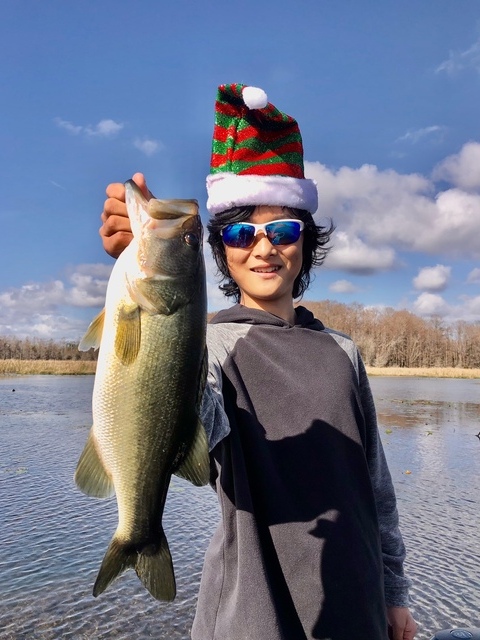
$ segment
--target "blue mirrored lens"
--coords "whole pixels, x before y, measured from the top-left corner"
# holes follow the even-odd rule
[[[232,247],[241,248],[246,248],[252,244],[255,236],[255,229],[254,225],[243,223],[229,225],[222,230],[222,237],[225,244]]]
[[[247,248],[253,244],[257,230],[263,230],[273,245],[280,245],[291,244],[295,242],[299,239],[301,232],[301,226],[300,222],[289,220],[269,222],[265,225],[256,225],[249,223],[237,223],[226,226],[222,231],[222,237],[225,244],[231,247],[240,248]]]
[[[299,223],[292,221],[278,221],[266,225],[266,234],[270,241],[274,245],[278,245],[291,244],[295,242],[299,239],[301,230]]]

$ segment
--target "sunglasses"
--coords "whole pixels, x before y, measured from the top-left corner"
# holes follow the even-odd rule
[[[295,243],[298,240],[305,225],[303,221],[296,219],[283,219],[263,224],[256,224],[244,222],[239,223],[235,223],[228,225],[221,230],[222,239],[225,245],[236,248],[247,248],[253,245],[255,238],[259,231],[263,231],[270,242],[274,245],[286,245]]]

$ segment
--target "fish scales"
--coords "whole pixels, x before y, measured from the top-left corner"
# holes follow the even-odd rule
[[[196,376],[200,363],[195,363],[186,371],[183,363],[195,356],[195,339],[183,340],[174,346],[175,358],[170,357],[172,350],[171,336],[177,330],[180,318],[168,316],[150,317],[144,312],[141,319],[143,340],[136,361],[127,367],[112,367],[113,353],[105,363],[110,373],[103,378],[104,382],[96,389],[94,399],[95,413],[109,414],[109,422],[96,435],[107,468],[111,470],[119,505],[119,518],[128,517],[124,510],[133,503],[122,499],[132,493],[131,483],[134,478],[145,490],[133,494],[136,500],[146,500],[145,492],[147,488],[153,493],[151,500],[160,493],[155,485],[160,485],[166,480],[158,475],[159,462],[164,458],[173,462],[178,452],[177,442],[174,437],[188,442],[188,426],[196,423],[195,404],[198,381]],[[133,530],[139,526],[137,507],[131,509],[132,516],[138,519],[127,523]],[[158,393],[145,394],[145,388],[158,389]],[[184,435],[177,430],[186,426]],[[125,449],[130,455],[122,455]],[[167,389],[168,393],[160,391]],[[126,427],[119,429],[119,425]]]
[[[209,478],[209,459],[206,435],[198,415],[206,374],[205,326],[206,322],[205,274],[202,251],[202,230],[197,206],[190,201],[147,201],[132,181],[126,182],[126,201],[134,238],[116,262],[109,281],[104,312],[93,321],[80,345],[81,350],[100,346],[92,402],[93,426],[77,467],[75,480],[80,489],[89,495],[106,497],[115,493],[118,507],[118,526],[103,560],[94,588],[94,596],[102,593],[114,579],[129,567],[133,567],[143,584],[154,597],[161,600],[173,600],[176,590],[172,561],[162,524],[163,511],[171,474],[176,473],[197,485],[206,484]]]

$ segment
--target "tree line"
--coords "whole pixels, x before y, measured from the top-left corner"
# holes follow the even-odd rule
[[[425,319],[405,310],[367,308],[359,304],[345,304],[327,300],[320,302],[301,302],[328,327],[345,333],[353,338],[359,348],[366,365],[381,367],[441,367],[480,368],[480,322],[470,323],[459,321],[449,324],[436,317]],[[78,352],[78,342],[46,340],[38,338],[17,338],[13,336],[0,336],[0,360],[12,359],[19,360],[96,360],[98,352],[92,349],[87,352]]]
[[[63,361],[72,360],[79,360],[86,361],[96,360],[98,352],[91,349],[86,352],[80,352],[78,349],[79,342],[71,341],[55,341],[51,339],[31,338],[19,338],[12,336],[0,336],[0,360],[59,360]]]
[[[445,323],[440,317],[422,318],[406,310],[368,308],[358,304],[348,305],[327,300],[320,302],[301,302],[308,308],[328,327],[345,333],[353,338],[357,345],[366,365],[381,367],[441,367],[480,368],[480,322],[470,323],[460,320],[453,323]]]

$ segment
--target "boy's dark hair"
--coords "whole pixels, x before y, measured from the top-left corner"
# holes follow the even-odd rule
[[[302,220],[305,224],[303,235],[303,257],[301,270],[294,283],[293,294],[294,299],[300,298],[310,285],[312,268],[322,265],[330,247],[326,247],[334,230],[333,222],[329,227],[316,226],[312,216],[307,210],[284,207],[289,216]],[[227,225],[233,223],[247,221],[255,210],[256,206],[244,206],[231,208],[212,217],[207,226],[209,233],[208,241],[211,246],[213,254],[221,280],[225,281],[220,285],[220,290],[228,297],[233,297],[236,302],[240,302],[240,291],[237,284],[230,276],[227,263],[225,246],[222,240],[221,231]]]

